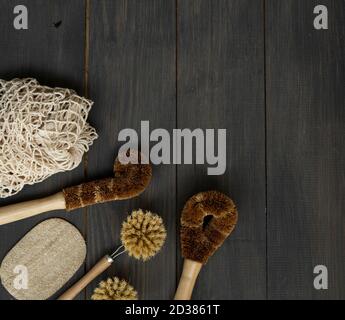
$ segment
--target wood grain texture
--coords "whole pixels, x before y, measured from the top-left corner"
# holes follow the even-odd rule
[[[43,84],[51,86],[57,86],[73,88],[81,95],[83,94],[84,40],[84,1],[80,0],[69,1],[65,0],[54,1],[36,0],[24,0],[19,2],[27,7],[29,14],[29,30],[15,30],[13,26],[13,20],[15,16],[13,12],[14,7],[18,5],[18,1],[0,1],[0,28],[1,32],[0,43],[1,58],[0,63],[0,78],[7,80],[17,77],[35,77]],[[0,259],[32,228],[41,221],[50,217],[60,217],[65,218],[74,224],[83,232],[84,226],[82,209],[67,216],[63,211],[54,212],[0,227]],[[59,191],[64,187],[84,180],[82,165],[72,172],[55,175],[42,183],[32,186],[28,186],[16,196],[0,200],[0,206],[49,195]],[[11,299],[10,295],[0,285],[0,299]],[[61,20],[61,25],[57,29],[53,24]],[[70,283],[84,273],[81,269],[78,274]]]
[[[22,0],[29,10],[29,30],[16,31],[13,27],[13,9],[17,0],[0,1],[0,78],[36,77],[42,84],[74,88],[81,95],[86,94],[96,102],[89,119],[100,135],[84,163],[72,172],[59,174],[39,184],[25,188],[19,195],[0,201],[0,206],[50,195],[66,187],[88,180],[113,176],[112,166],[121,143],[117,139],[121,129],[132,128],[140,132],[140,121],[149,120],[151,129],[164,128],[170,132],[175,128],[227,129],[227,171],[223,176],[207,176],[207,165],[154,165],[152,183],[144,194],[133,200],[101,204],[67,214],[62,210],[0,227],[0,259],[37,223],[50,217],[63,217],[75,224],[87,238],[88,253],[86,266],[55,297],[59,295],[104,256],[119,245],[121,223],[134,208],[148,209],[163,216],[169,237],[161,253],[146,264],[123,255],[101,276],[91,283],[78,299],[88,299],[100,280],[110,276],[125,277],[138,291],[140,299],[172,299],[182,271],[183,262],[179,242],[180,214],[186,201],[197,192],[215,189],[229,195],[239,207],[239,222],[232,235],[201,270],[193,294],[194,299],[345,299],[344,191],[345,187],[344,162],[345,130],[344,92],[345,74],[345,2],[337,0],[322,0],[329,10],[329,30],[317,31],[313,28],[313,8],[320,3],[315,0],[57,0]],[[327,265],[329,273],[329,290],[317,291],[313,287],[315,265]],[[0,285],[0,300],[12,298]]]
[[[265,299],[266,293],[265,164],[265,119],[264,94],[263,6],[261,1],[229,1],[225,0],[211,1],[205,0],[185,1],[178,1],[178,124],[178,128],[203,128],[227,128],[227,170],[223,176],[207,176],[206,165],[186,165],[178,167],[177,192],[177,208],[180,213],[186,200],[199,191],[218,190],[230,196],[238,206],[239,214],[239,222],[233,233],[202,270],[194,290],[193,299]],[[179,258],[179,275],[181,272],[182,262]]]
[[[268,224],[268,286],[270,299],[345,299],[345,268],[344,215],[345,205],[344,194],[345,186],[344,165],[345,127],[344,91],[345,75],[345,26],[345,3],[341,1],[321,1],[329,10],[329,30],[316,31],[313,27],[313,9],[320,2],[292,0],[281,1],[267,0],[266,14],[267,32],[266,36],[267,68],[267,108]],[[317,265],[327,265],[329,274],[329,289],[317,291],[313,286],[313,268]]]
[[[175,22],[175,1],[171,0],[129,0],[103,1],[95,0],[90,3],[90,62],[89,71],[90,95],[96,101],[91,116],[92,121],[98,129],[100,137],[89,156],[88,166],[89,178],[111,176],[113,164],[119,148],[124,142],[118,142],[118,135],[121,129],[132,128],[140,133],[140,121],[149,120],[151,128],[164,128],[169,130],[175,127],[176,112],[175,89],[176,85],[175,62],[176,27]],[[139,208],[152,211],[162,216],[166,226],[168,235],[167,242],[158,256],[145,263],[137,261],[124,255],[117,259],[109,270],[88,287],[88,299],[100,280],[110,276],[124,277],[137,289],[140,299],[167,299],[173,297],[176,279],[176,246],[175,173],[174,166],[153,167],[153,179],[147,190],[137,199],[98,205],[88,209],[88,247],[89,251],[88,270],[101,257],[115,249],[120,243],[120,230],[122,222],[132,210]]]

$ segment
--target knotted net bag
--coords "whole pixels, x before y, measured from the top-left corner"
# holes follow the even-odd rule
[[[14,79],[10,81],[0,80],[0,198],[9,197],[19,192],[27,184],[31,185],[42,181],[56,173],[71,170],[79,165],[84,153],[88,151],[93,142],[97,137],[96,131],[86,121],[93,102],[76,94],[73,90],[61,88],[51,88],[40,85],[36,79],[26,78],[28,79]]]

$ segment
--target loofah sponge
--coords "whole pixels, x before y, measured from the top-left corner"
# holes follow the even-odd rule
[[[123,224],[121,232],[121,241],[129,255],[141,260],[146,261],[152,257],[160,250],[164,243],[166,238],[166,230],[161,217],[148,211],[144,213],[141,209],[137,210],[132,212],[132,213]]]
[[[108,278],[106,281],[102,281],[99,285],[95,290],[91,298],[93,300],[138,300],[137,291],[129,284],[125,280],[121,280],[116,277],[112,278]]]
[[[2,261],[0,270],[1,278],[1,282],[5,289],[15,298],[19,300],[43,300],[47,299],[57,292],[75,273],[83,264],[86,256],[86,246],[85,241],[79,231],[72,225],[66,221],[58,218],[54,218],[43,221],[26,234],[8,253]],[[16,273],[13,272],[19,266],[24,266],[28,276],[27,289],[21,289],[16,286]]]

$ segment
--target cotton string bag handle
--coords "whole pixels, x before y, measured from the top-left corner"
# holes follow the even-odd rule
[[[88,182],[75,186],[67,188],[56,194],[41,199],[23,202],[18,204],[14,204],[0,208],[0,225],[6,224],[31,217],[47,211],[66,209],[68,212],[80,208],[99,203],[111,201],[130,199],[139,195],[145,190],[151,181],[152,173],[152,167],[145,161],[141,162],[144,157],[139,151],[131,150],[126,153],[121,153],[115,161],[114,166],[114,177]]]

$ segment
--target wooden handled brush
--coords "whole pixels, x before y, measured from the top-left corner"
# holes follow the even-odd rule
[[[109,278],[105,281],[100,282],[99,286],[95,289],[93,294],[91,297],[92,300],[138,300],[138,294],[136,290],[125,280],[115,277],[113,278]]]
[[[181,239],[182,255],[185,259],[182,274],[174,300],[187,300],[191,299],[194,286],[199,273],[202,267],[232,232],[237,222],[238,216],[237,210],[233,201],[225,195],[216,191],[208,191],[199,193],[190,198],[185,205],[181,217]]]
[[[130,162],[126,164],[121,160],[122,155],[119,155],[114,164],[114,177],[85,183],[64,189],[60,192],[54,195],[44,198],[36,200],[24,202],[7,206],[0,208],[0,225],[2,225],[34,216],[44,212],[55,210],[65,209],[68,211],[103,202],[129,199],[137,196],[143,192],[150,182],[152,174],[152,169],[150,165],[141,163],[142,154],[132,151],[129,158]]]
[[[113,253],[104,257],[83,277],[62,295],[60,296],[58,300],[72,300],[93,280],[108,268],[109,268],[116,258],[120,255],[126,252],[131,256],[139,260],[146,261],[156,255],[162,247],[166,238],[166,231],[162,219],[157,215],[150,212],[143,212],[142,210],[133,211],[133,212],[122,225],[121,234],[121,239],[122,245],[116,249]]]

